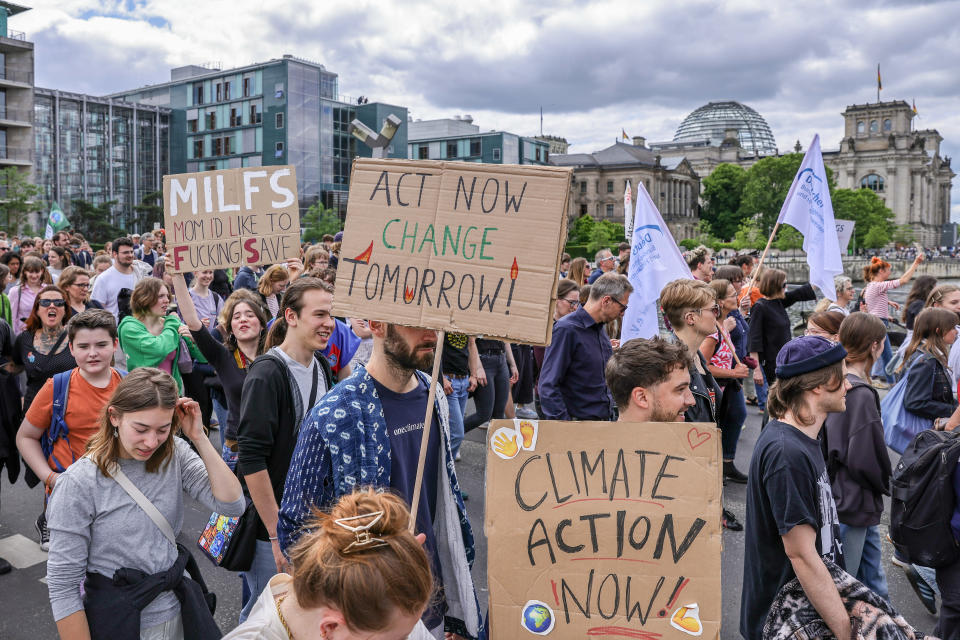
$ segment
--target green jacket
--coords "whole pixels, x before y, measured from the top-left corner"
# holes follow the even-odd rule
[[[12,326],[12,307],[8,296],[4,293],[0,293],[0,317]]]
[[[178,329],[181,323],[180,319],[174,315],[169,315],[164,318],[164,327],[159,335],[153,335],[140,320],[131,315],[122,319],[118,328],[120,346],[127,358],[127,371],[140,367],[157,367],[172,351],[176,351],[172,368],[172,376],[176,381],[181,394],[183,391],[183,384],[181,374],[177,365],[182,344]],[[206,362],[191,338],[184,338],[192,357],[200,361]]]

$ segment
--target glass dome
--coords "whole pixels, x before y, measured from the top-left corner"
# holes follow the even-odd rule
[[[709,139],[711,145],[720,145],[725,138],[725,132],[729,129],[737,129],[739,136],[739,142],[742,148],[758,155],[774,155],[778,152],[775,139],[768,125],[762,116],[750,107],[734,101],[711,102],[691,112],[682,122],[673,138],[673,142],[702,142]]]

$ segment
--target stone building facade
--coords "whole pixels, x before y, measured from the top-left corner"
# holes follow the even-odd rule
[[[618,142],[608,148],[589,154],[564,154],[551,156],[551,165],[572,167],[574,171],[569,202],[569,215],[571,220],[587,213],[598,220],[609,220],[616,223],[624,223],[624,196],[627,180],[631,184],[632,199],[635,204],[638,182],[643,183],[677,241],[698,235],[699,225],[699,213],[698,196],[700,188],[700,178],[688,161],[683,156],[662,156],[646,148],[644,139],[636,137],[631,144]]]

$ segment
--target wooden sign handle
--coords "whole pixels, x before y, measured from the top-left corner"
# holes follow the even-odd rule
[[[426,457],[431,431],[438,378],[442,356],[443,345],[445,338],[445,331],[441,330],[438,334],[438,339],[434,357],[422,435],[414,489],[411,500],[411,514],[409,527],[412,534],[416,534],[416,524]],[[440,463],[445,466],[445,462]]]

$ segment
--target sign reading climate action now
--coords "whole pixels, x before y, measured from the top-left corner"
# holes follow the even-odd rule
[[[291,166],[254,167],[165,176],[163,180],[165,230],[168,251],[174,262],[176,272],[276,263],[299,257],[300,227],[295,168]]]
[[[683,423],[562,422],[515,419],[490,423],[486,475],[486,521],[492,637],[502,640],[520,640],[547,633],[557,638],[618,637],[648,640],[694,637],[719,638],[721,615],[721,489],[719,432],[713,424]]]
[[[547,344],[550,340],[560,257],[566,235],[566,213],[571,171],[565,168],[448,162],[358,159],[353,166],[346,224],[340,253],[334,314],[472,334],[485,334],[533,344]]]

